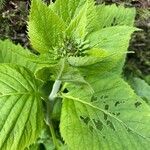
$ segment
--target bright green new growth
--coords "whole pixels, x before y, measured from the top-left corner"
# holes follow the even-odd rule
[[[96,6],[93,0],[56,0],[56,2],[48,6],[40,0],[32,0],[28,25],[28,34],[33,48],[41,54],[35,55],[19,45],[14,45],[8,40],[4,41],[0,41],[0,118],[0,150],[10,150],[39,149],[40,142],[44,145],[46,150],[53,147],[57,149],[86,150],[147,150],[150,146],[150,117],[148,85],[136,79],[132,86],[134,90],[121,78],[122,68],[124,64],[125,58],[131,35],[136,30],[133,26],[136,9],[113,5],[109,6],[102,5]],[[59,120],[60,136],[56,130],[59,127],[53,123]],[[141,82],[145,90],[140,92],[138,87]],[[46,125],[50,128],[51,134],[47,131]],[[51,137],[54,145],[47,145],[52,143]],[[45,125],[42,124],[45,120]]]

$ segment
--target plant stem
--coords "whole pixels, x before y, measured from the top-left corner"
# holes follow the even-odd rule
[[[49,124],[49,128],[52,136],[53,142],[55,146],[56,149],[58,150],[59,149],[59,145],[57,140],[55,132],[52,121],[50,121]]]
[[[60,80],[55,80],[54,85],[53,83],[53,87],[48,99],[50,100],[48,101],[51,101],[53,103],[60,88],[61,82]]]
[[[56,149],[58,150],[59,148],[59,144],[58,144],[55,132],[52,121],[50,117],[52,112],[51,108],[51,104],[50,101],[47,101],[47,106],[46,119],[46,123],[48,126],[50,130],[51,136],[52,134],[52,139]]]
[[[57,139],[55,133],[55,132],[51,118],[51,117],[53,110],[54,105],[57,94],[59,91],[61,84],[62,83],[60,79],[62,75],[62,73],[64,69],[64,67],[65,59],[62,59],[62,63],[59,74],[53,85],[52,90],[48,98],[46,112],[46,122],[50,130],[52,136],[53,142],[57,150],[58,148],[59,150],[59,145],[57,141]]]
[[[56,80],[53,85],[52,91],[51,92],[48,98],[47,105],[46,120],[46,122],[50,130],[52,136],[53,142],[57,150],[58,148],[59,150],[59,145],[57,141],[57,139],[55,133],[55,132],[51,118],[52,113],[55,100],[56,96],[57,92],[58,93],[61,83],[61,82],[60,80]]]

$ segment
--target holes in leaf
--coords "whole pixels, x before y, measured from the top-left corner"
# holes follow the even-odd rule
[[[103,95],[99,98],[104,99],[108,98],[108,95]]]
[[[93,132],[93,128],[90,124],[89,128],[91,132]]]
[[[110,113],[116,116],[119,116],[120,114],[120,112],[112,112],[114,113]]]
[[[132,130],[130,128],[126,127],[127,132],[131,132]]]
[[[103,129],[103,125],[101,121],[99,120],[97,120],[93,119],[95,125],[97,129],[101,131]]]
[[[100,120],[92,119],[92,120],[88,117],[86,117],[80,116],[81,120],[87,125],[88,125],[89,129],[93,132],[93,129],[95,128],[101,131],[103,129],[103,125],[101,121]],[[93,126],[94,126],[95,127],[93,127]]]
[[[132,130],[128,128],[127,131],[129,132],[133,131]]]
[[[113,18],[113,23],[112,21],[111,26],[115,26],[116,24],[116,18]]]
[[[115,108],[118,104],[120,104],[118,100],[115,104]]]
[[[91,98],[91,102],[97,101],[97,97],[93,95]]]
[[[117,114],[116,112],[116,116],[119,116],[120,115],[119,111]]]
[[[104,120],[107,120],[108,119],[108,115],[104,113],[103,112],[104,116]]]
[[[109,105],[107,103],[105,106],[105,110],[108,110],[109,109]]]
[[[87,124],[89,123],[90,119],[89,117],[85,117],[85,118],[82,116],[80,116],[81,120],[83,120],[84,123]]]
[[[142,103],[140,102],[136,102],[135,105],[136,108],[140,106]]]
[[[63,93],[68,93],[69,92],[67,88],[66,87],[63,91]]]
[[[122,104],[126,102],[124,101],[118,101],[115,103],[115,107],[116,107],[120,104]]]
[[[107,137],[103,136],[104,139]]]
[[[112,122],[108,120],[107,123],[108,126],[115,131],[115,128]]]

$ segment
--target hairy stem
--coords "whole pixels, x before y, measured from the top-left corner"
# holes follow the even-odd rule
[[[59,147],[59,145],[57,141],[57,136],[56,138],[55,132],[51,118],[51,116],[53,109],[54,104],[56,96],[60,88],[61,82],[60,80],[56,80],[53,85],[53,87],[48,99],[47,104],[46,120],[46,122],[50,130],[52,136],[53,142],[57,150]]]
[[[48,99],[49,99],[49,102],[50,100],[53,104],[53,100],[54,101],[59,90],[61,85],[61,81],[59,80],[55,80],[54,85],[53,83],[53,87]]]
[[[46,119],[46,124],[48,125],[51,135],[52,135],[52,139],[56,149],[58,150],[59,148],[59,146],[55,132],[52,121],[50,117],[52,113],[51,107],[52,108],[50,101],[47,101],[47,106]]]
[[[60,71],[57,78],[54,83],[52,89],[52,90],[48,98],[47,104],[46,115],[46,122],[50,130],[52,136],[53,142],[57,150],[58,148],[59,150],[59,145],[57,141],[57,136],[56,138],[55,131],[53,125],[53,123],[51,119],[51,114],[52,116],[53,109],[55,102],[56,96],[57,98],[57,93],[58,93],[62,82],[61,81],[60,79],[62,75],[62,73],[64,69],[64,67],[65,59],[62,59]]]
[[[54,128],[52,122],[50,122],[49,127],[52,137],[53,141],[54,144],[56,149],[58,150],[59,149],[59,145],[56,137]]]

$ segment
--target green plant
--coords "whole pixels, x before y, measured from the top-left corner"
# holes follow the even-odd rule
[[[58,149],[105,150],[121,150],[125,149],[132,150],[145,150],[149,149],[150,113],[149,105],[134,93],[132,89],[121,77],[122,69],[131,34],[136,30],[133,26],[135,10],[115,6],[95,5],[93,0],[58,0],[54,3],[48,6],[40,0],[32,0],[28,26],[28,34],[33,48],[39,52],[39,55],[35,55],[28,50],[23,48],[19,45],[15,45],[8,40],[4,41],[0,41],[0,111],[0,150],[9,150],[40,149],[41,145],[48,149]]]
[[[6,1],[7,0],[0,0],[0,9],[2,9]]]

